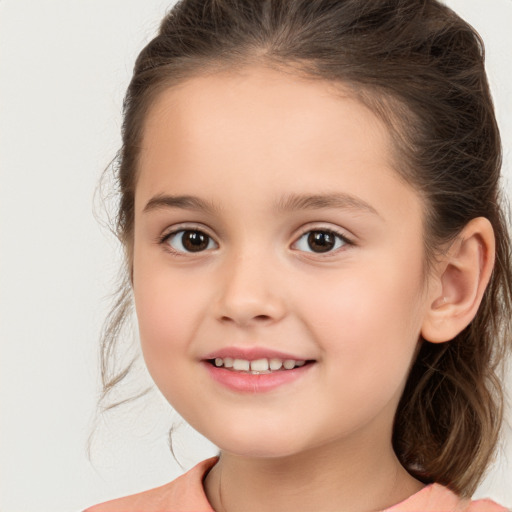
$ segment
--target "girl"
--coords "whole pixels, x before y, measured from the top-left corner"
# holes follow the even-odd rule
[[[123,145],[119,157],[118,178],[120,201],[117,230],[126,250],[127,278],[103,345],[105,369],[114,349],[115,335],[134,295],[144,360],[154,381],[173,407],[195,428],[220,448],[220,456],[205,461],[166,486],[92,507],[89,511],[390,511],[506,510],[489,500],[469,500],[493,455],[503,413],[499,369],[511,345],[512,273],[509,236],[500,204],[500,141],[484,69],[482,42],[475,32],[448,8],[433,0],[181,0],[164,19],[157,36],[139,55],[124,105]],[[105,373],[105,393],[125,375]]]

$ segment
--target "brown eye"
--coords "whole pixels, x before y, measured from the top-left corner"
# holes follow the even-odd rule
[[[165,241],[177,252],[200,252],[217,247],[216,245],[210,237],[201,231],[195,230],[180,230],[170,235]]]
[[[330,252],[350,243],[348,240],[339,234],[328,230],[314,230],[303,234],[294,245],[296,249],[306,252],[321,253]]]
[[[309,233],[307,240],[308,242],[308,246],[315,252],[325,252],[329,251],[333,249],[335,245],[335,238],[332,233],[319,231],[314,231]]]

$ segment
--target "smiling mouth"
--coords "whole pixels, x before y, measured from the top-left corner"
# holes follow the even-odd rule
[[[206,360],[208,363],[217,368],[223,368],[238,373],[243,373],[256,375],[261,374],[270,374],[280,372],[293,370],[304,366],[313,363],[313,360],[301,360],[270,358],[262,358],[254,360],[241,359],[228,357],[223,358],[217,357],[218,358]]]

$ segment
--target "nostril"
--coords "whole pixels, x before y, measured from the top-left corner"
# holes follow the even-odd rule
[[[271,321],[271,316],[267,315],[257,315],[253,317],[252,316],[252,320],[258,322],[266,322]],[[235,319],[229,316],[225,315],[221,317],[221,320],[225,322],[231,322],[236,321]]]
[[[267,321],[271,319],[271,317],[267,315],[258,315],[254,317],[255,320],[260,321]]]

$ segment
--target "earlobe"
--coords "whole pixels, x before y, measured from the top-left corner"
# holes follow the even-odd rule
[[[479,217],[470,221],[465,227],[440,261],[434,277],[435,285],[431,287],[432,291],[427,304],[427,310],[421,332],[423,339],[435,343],[442,343],[452,339],[469,325],[478,311],[483,295],[491,277],[495,256],[495,242],[494,233],[491,223],[485,218]]]

